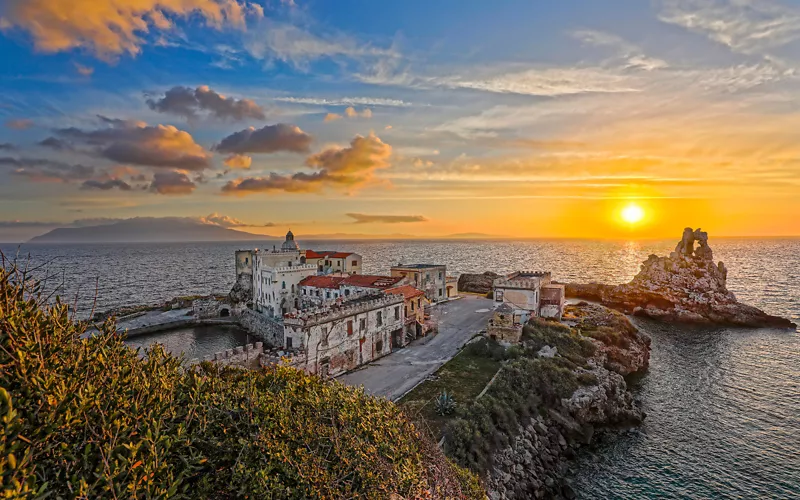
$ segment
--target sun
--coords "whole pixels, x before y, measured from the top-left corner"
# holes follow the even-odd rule
[[[640,206],[635,203],[631,203],[623,209],[621,213],[622,219],[626,222],[630,224],[635,224],[641,222],[645,216],[645,212]]]

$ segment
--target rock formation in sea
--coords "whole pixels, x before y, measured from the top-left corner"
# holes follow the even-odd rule
[[[753,306],[740,303],[732,292],[727,289],[727,269],[722,262],[714,263],[713,252],[708,243],[708,234],[698,229],[686,228],[674,252],[667,256],[650,255],[642,265],[641,270],[630,283],[618,285],[569,283],[566,287],[567,297],[596,301],[625,313],[671,322],[728,325],[746,327],[763,327],[796,328],[794,324],[786,319],[770,315]]]
[[[492,291],[494,281],[499,275],[492,272],[486,272],[481,274],[471,274],[467,273],[459,275],[458,286],[458,290],[462,292],[476,293],[484,295]]]
[[[491,468],[487,473],[485,482],[490,499],[571,498],[575,495],[569,484],[564,480],[580,447],[590,442],[596,430],[615,429],[639,424],[646,417],[629,391],[624,376],[643,372],[649,367],[650,337],[636,329],[624,315],[599,305],[582,303],[567,307],[564,320],[571,328],[537,319],[527,325],[523,340],[524,349],[548,353],[548,362],[562,367],[573,366],[581,385],[570,396],[543,407],[524,424],[507,445],[493,454]],[[592,354],[582,360],[575,347],[590,342],[589,350]],[[557,353],[551,362],[549,356],[553,351]],[[541,346],[544,342],[554,345]]]

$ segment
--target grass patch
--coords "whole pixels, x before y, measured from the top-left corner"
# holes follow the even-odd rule
[[[458,407],[465,407],[471,404],[501,367],[504,357],[500,352],[505,350],[502,346],[491,340],[482,338],[466,347],[457,355],[438,370],[432,380],[426,380],[403,397],[398,404],[415,420],[426,423],[437,440],[443,435],[444,427],[455,415],[439,416],[435,410],[435,399],[445,390],[452,395]]]

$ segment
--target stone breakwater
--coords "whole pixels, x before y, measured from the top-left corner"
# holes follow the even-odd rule
[[[492,461],[493,465],[486,476],[486,485],[491,500],[541,498],[574,498],[574,493],[570,485],[563,479],[580,448],[591,441],[596,431],[621,428],[641,423],[645,415],[629,391],[624,376],[644,372],[649,366],[650,338],[638,330],[621,314],[601,306],[583,303],[566,309],[565,320],[572,328],[563,330],[563,335],[587,340],[594,345],[593,354],[574,370],[583,384],[569,396],[541,411],[524,425],[507,446],[494,453]],[[548,346],[540,350],[540,355],[558,355],[558,347]],[[539,348],[541,341],[533,347]]]
[[[698,229],[686,228],[682,238],[673,252],[668,256],[651,255],[642,265],[640,271],[630,283],[618,285],[570,283],[566,285],[566,297],[591,300],[626,313],[668,322],[726,325],[744,327],[762,327],[795,328],[794,324],[786,319],[770,315],[753,306],[740,303],[734,294],[727,289],[727,267],[721,262],[714,264],[712,251],[708,243],[708,234]]]

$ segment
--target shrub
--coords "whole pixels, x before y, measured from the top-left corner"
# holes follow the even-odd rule
[[[64,305],[43,306],[35,288],[15,273],[0,269],[0,452],[1,498],[279,498],[386,498],[395,493],[405,497],[484,498],[475,476],[450,463],[430,440],[423,436],[395,405],[335,382],[328,382],[285,366],[251,372],[207,363],[188,369],[158,345],[146,350],[143,356],[126,346],[111,320],[102,325],[102,335],[81,339],[85,327],[72,321]]]
[[[435,410],[438,415],[442,416],[446,416],[451,414],[455,411],[456,407],[456,403],[451,394],[444,390],[437,398],[435,402]]]
[[[557,347],[559,355],[579,366],[585,366],[586,359],[593,355],[595,348],[591,342],[572,331],[568,326],[555,322],[536,318],[530,321],[523,329],[522,340],[530,350],[537,351],[546,346]]]

